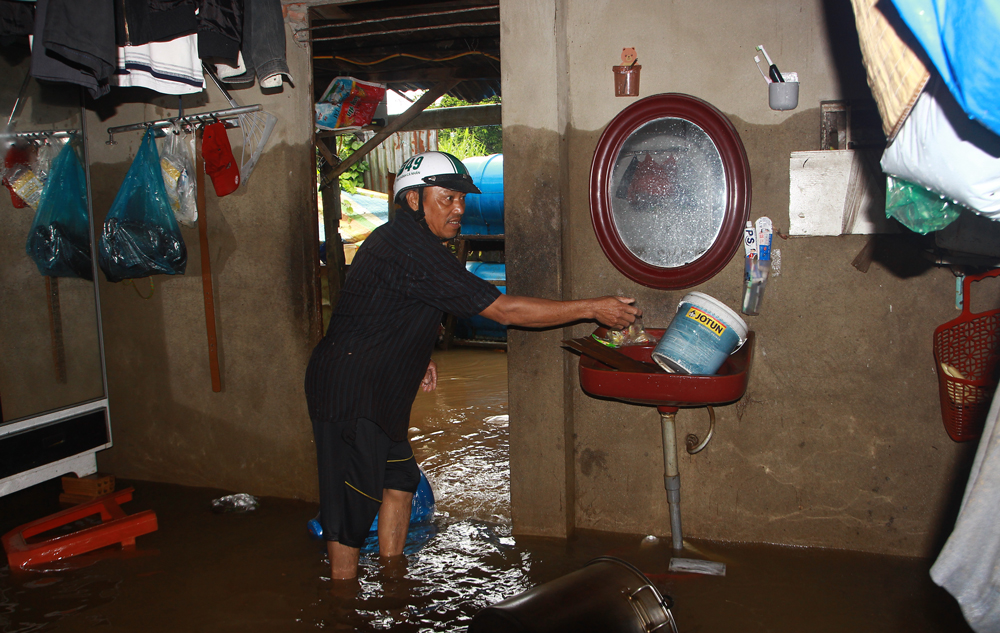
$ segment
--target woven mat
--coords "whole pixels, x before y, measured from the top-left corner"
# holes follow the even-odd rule
[[[893,11],[892,20],[883,14],[877,4],[888,5],[884,0],[852,0],[863,58],[867,73],[868,82],[879,109],[885,134],[890,141],[894,138],[922,91],[930,76],[929,72],[919,57],[898,35],[896,29],[901,29],[909,37],[906,27],[890,5],[888,9]]]

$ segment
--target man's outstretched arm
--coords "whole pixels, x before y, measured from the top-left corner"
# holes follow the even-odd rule
[[[632,298],[611,296],[567,301],[560,301],[530,297],[501,294],[489,307],[482,311],[480,315],[502,324],[529,327],[550,327],[581,320],[595,320],[606,326],[614,328],[624,328],[634,322],[636,317],[641,315],[641,311],[635,306]]]

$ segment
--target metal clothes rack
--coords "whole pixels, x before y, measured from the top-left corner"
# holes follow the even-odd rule
[[[183,127],[190,128],[206,122],[226,122],[228,126],[237,127],[239,123],[232,123],[235,119],[237,122],[239,116],[263,110],[260,104],[249,106],[244,106],[209,112],[183,115],[169,119],[150,121],[122,126],[110,127],[107,130],[109,138],[106,144],[111,145],[117,144],[113,137],[117,133],[155,128],[164,128],[179,124]]]
[[[30,131],[22,132],[14,132],[0,133],[0,140],[14,139],[15,138],[33,140],[55,138],[70,138],[81,134],[81,130],[77,129],[71,129],[67,130]]]

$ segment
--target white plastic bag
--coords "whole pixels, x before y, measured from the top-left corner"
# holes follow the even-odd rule
[[[932,81],[918,100],[894,141],[883,154],[881,165],[885,173],[922,186],[947,197],[991,219],[1000,220],[1000,138],[981,124],[971,120],[954,100],[947,88],[939,81]]]
[[[186,227],[193,227],[197,219],[197,206],[192,153],[186,139],[187,135],[176,125],[168,129],[160,154],[160,160],[168,201],[178,222]]]
[[[33,168],[35,175],[44,183],[48,180],[49,174],[54,160],[62,148],[63,144],[56,139],[48,139],[38,148]]]

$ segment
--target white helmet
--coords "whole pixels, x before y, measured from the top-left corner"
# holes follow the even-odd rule
[[[402,198],[407,190],[428,186],[438,186],[465,193],[482,193],[475,184],[466,166],[457,157],[444,152],[432,151],[415,155],[405,161],[397,173],[394,185],[394,200],[402,206]]]

